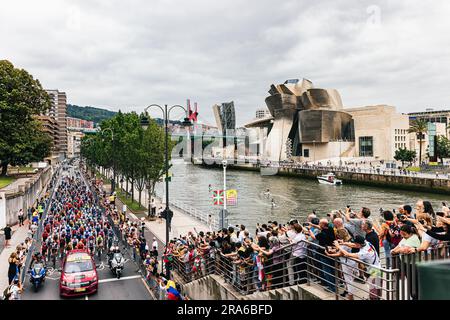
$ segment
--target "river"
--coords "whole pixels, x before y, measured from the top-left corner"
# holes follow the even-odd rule
[[[230,224],[243,224],[247,226],[254,226],[257,222],[262,223],[272,220],[285,223],[292,218],[304,218],[314,210],[320,216],[324,216],[332,210],[343,209],[349,204],[354,210],[358,210],[363,206],[370,208],[373,216],[379,217],[379,208],[393,210],[404,204],[410,204],[414,209],[417,199],[429,200],[436,211],[440,211],[442,206],[441,202],[449,200],[447,196],[436,194],[387,189],[357,185],[345,184],[341,186],[331,186],[319,184],[317,181],[292,177],[272,176],[262,176],[257,172],[247,171],[227,170],[227,189],[236,189],[238,193],[238,201],[236,206],[228,206]],[[175,199],[205,212],[218,215],[220,207],[213,205],[212,194],[209,190],[209,183],[213,189],[223,189],[223,170],[216,168],[206,168],[189,164],[174,164],[171,169],[172,175],[170,186],[170,200]],[[158,196],[163,194],[164,186],[161,182],[157,187]],[[272,196],[268,197],[263,194],[268,187]],[[272,208],[271,199],[273,199],[276,207]]]

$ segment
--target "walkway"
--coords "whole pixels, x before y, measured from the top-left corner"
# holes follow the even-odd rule
[[[7,248],[3,248],[0,254],[0,287],[1,293],[8,285],[8,273],[9,265],[8,260],[11,254],[15,251],[16,247],[24,241],[28,235],[28,223],[26,223],[25,226],[19,227],[17,225],[13,227],[14,232],[10,241],[10,246]]]

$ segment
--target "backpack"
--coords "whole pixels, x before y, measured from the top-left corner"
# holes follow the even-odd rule
[[[396,247],[398,245],[402,238],[400,234],[400,228],[397,223],[394,222],[389,224],[389,229],[386,235],[386,239],[388,240],[391,245],[391,249]]]

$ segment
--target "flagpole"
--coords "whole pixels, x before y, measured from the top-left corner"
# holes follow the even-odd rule
[[[222,214],[220,215],[221,219],[221,228],[227,227],[225,225],[225,220],[227,212],[227,205],[226,186],[226,174],[227,160],[223,160],[222,162],[223,168],[223,194],[224,198]]]

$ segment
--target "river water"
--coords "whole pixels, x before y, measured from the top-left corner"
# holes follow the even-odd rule
[[[354,210],[358,210],[363,206],[370,208],[373,216],[379,217],[379,208],[393,210],[404,204],[410,204],[413,208],[418,199],[428,200],[432,203],[435,211],[441,211],[441,202],[450,200],[446,195],[396,190],[347,184],[340,186],[331,186],[319,184],[318,181],[291,177],[273,176],[261,176],[259,172],[227,170],[227,189],[236,189],[238,193],[238,201],[236,206],[228,206],[230,224],[242,224],[252,227],[258,222],[265,223],[270,220],[275,220],[281,223],[285,223],[292,218],[303,219],[314,210],[320,216],[324,216],[332,210],[343,209],[349,204]],[[193,207],[217,216],[221,206],[213,206],[212,192],[208,192],[210,183],[213,189],[223,189],[223,170],[218,168],[207,168],[190,164],[175,164],[171,167],[172,176],[170,184],[170,200],[175,199]],[[164,187],[161,182],[157,187],[157,194],[161,196],[164,192]],[[272,196],[268,197],[263,194],[268,187]],[[271,202],[273,198],[276,207],[272,208]]]

